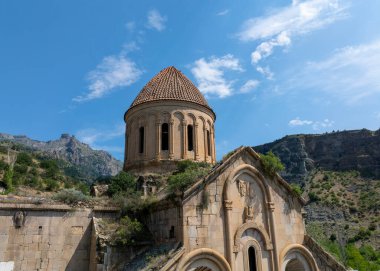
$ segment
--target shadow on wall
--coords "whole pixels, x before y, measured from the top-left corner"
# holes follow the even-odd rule
[[[71,235],[65,242],[65,246],[71,246],[74,242],[74,244],[78,242],[78,237],[80,240],[72,254],[71,258],[68,263],[65,271],[89,271],[90,256],[91,238],[92,227],[91,222],[87,227],[83,234],[83,229],[79,227],[71,227]]]

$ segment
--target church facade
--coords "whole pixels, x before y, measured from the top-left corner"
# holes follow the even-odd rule
[[[250,147],[240,147],[221,162],[216,164],[214,123],[217,117],[201,93],[184,74],[173,67],[169,67],[157,74],[141,91],[124,116],[126,124],[126,143],[124,169],[141,174],[158,173],[175,169],[176,161],[187,159],[215,164],[210,173],[204,178],[199,180],[174,201],[170,201],[163,197],[158,205],[147,216],[145,221],[157,243],[179,242],[183,245],[161,270],[211,271],[289,271],[346,270],[342,266],[320,248],[305,232],[303,207],[305,203],[279,175],[266,173],[261,164],[260,156]]]

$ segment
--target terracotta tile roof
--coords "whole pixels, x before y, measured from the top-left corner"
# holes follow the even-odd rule
[[[131,105],[130,109],[135,106],[148,102],[160,100],[175,100],[186,101],[198,104],[206,107],[211,109],[208,104],[205,98],[197,88],[183,73],[172,66],[170,66],[162,70],[149,81],[140,92],[136,98]]]

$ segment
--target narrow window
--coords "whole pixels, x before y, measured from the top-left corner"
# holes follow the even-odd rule
[[[175,238],[175,235],[174,226],[171,226],[171,228],[169,232],[169,238]]]
[[[210,133],[207,129],[207,152],[208,156],[211,156],[211,152],[210,137]]]
[[[187,131],[188,145],[188,151],[193,151],[193,127],[192,125],[188,125],[187,127]]]
[[[248,251],[249,261],[249,271],[257,271],[256,262],[256,258],[255,251],[254,247],[249,247]]]
[[[169,127],[168,123],[163,123],[161,128],[161,149],[164,150],[168,150],[169,142]]]
[[[144,151],[144,127],[140,127],[139,130],[139,153],[143,153]]]

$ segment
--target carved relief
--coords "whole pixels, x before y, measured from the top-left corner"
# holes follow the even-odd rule
[[[26,216],[25,212],[21,211],[18,211],[14,214],[13,219],[15,228],[20,228],[24,225],[25,221],[25,214]]]
[[[245,222],[253,221],[254,214],[254,210],[253,206],[247,206],[249,207],[245,207]]]
[[[247,185],[249,185],[245,182],[241,180],[238,180],[238,189],[241,196],[242,197],[246,196],[247,192]]]

